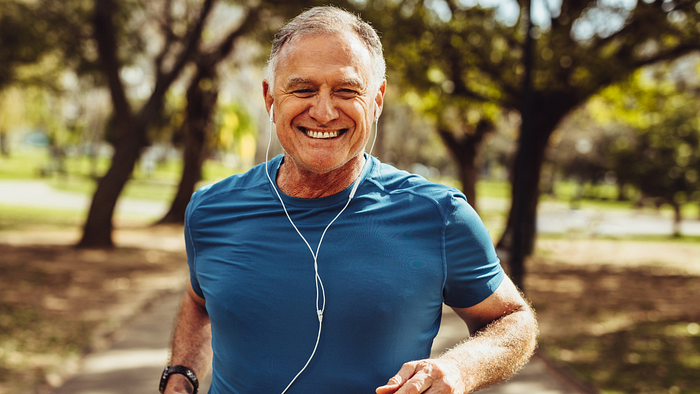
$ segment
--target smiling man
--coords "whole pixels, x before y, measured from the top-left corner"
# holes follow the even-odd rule
[[[510,377],[530,358],[535,346],[537,327],[531,309],[502,270],[488,233],[461,192],[398,170],[365,153],[371,131],[381,114],[386,86],[382,46],[374,29],[351,13],[332,7],[315,7],[303,13],[284,26],[275,36],[263,90],[264,99],[284,153],[250,170],[195,192],[187,211],[185,233],[191,280],[174,333],[171,366],[165,369],[161,382],[161,393],[189,393],[197,391],[197,376],[204,376],[213,365],[211,393],[467,393]],[[465,321],[465,341],[436,359],[429,358],[432,342],[438,331],[443,303],[449,306]]]

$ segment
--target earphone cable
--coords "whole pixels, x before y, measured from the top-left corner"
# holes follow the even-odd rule
[[[269,173],[268,160],[272,137],[273,119],[271,106],[270,126],[270,130],[265,159],[265,173],[276,195],[282,206],[288,220],[307,246],[311,253],[314,260],[314,264],[316,295],[316,310],[319,322],[319,327],[316,342],[311,355],[303,367],[290,382],[281,394],[285,394],[295,381],[306,369],[315,355],[320,341],[322,326],[323,315],[325,311],[326,302],[325,289],[318,271],[318,264],[317,260],[321,245],[326,233],[330,227],[348,207],[359,185],[362,174],[371,157],[371,153],[377,138],[378,128],[378,117],[375,117],[375,133],[368,157],[365,161],[360,172],[360,176],[356,180],[348,199],[344,206],[325,228],[319,240],[315,253],[311,246],[293,221],[274,182],[273,182]]]

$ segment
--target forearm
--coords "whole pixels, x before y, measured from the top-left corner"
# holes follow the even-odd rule
[[[209,317],[205,308],[194,300],[188,292],[184,297],[173,335],[171,360],[169,365],[183,365],[192,370],[201,381],[209,371],[212,357],[211,338],[211,329]],[[183,393],[191,393],[192,388],[188,380],[183,375],[173,375],[168,383],[166,394]]]
[[[477,331],[475,335],[467,339],[452,349],[443,354],[440,358],[454,361],[458,365],[463,382],[467,392],[471,392],[488,386],[508,378],[518,371],[531,357],[536,347],[536,339],[538,332],[536,320],[532,311],[528,306],[524,306],[506,315]]]

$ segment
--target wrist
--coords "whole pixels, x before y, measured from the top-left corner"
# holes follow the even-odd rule
[[[174,393],[178,393],[197,394],[198,390],[199,382],[194,372],[187,367],[180,365],[174,365],[165,367],[161,376],[159,387],[160,394],[165,394],[168,387],[175,389]]]
[[[176,374],[171,376],[166,387],[165,394],[194,394],[194,387],[186,377],[182,375]]]

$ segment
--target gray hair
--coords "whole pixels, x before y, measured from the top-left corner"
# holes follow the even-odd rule
[[[385,77],[386,64],[384,59],[382,45],[378,35],[374,28],[356,15],[335,6],[318,6],[305,11],[284,25],[276,34],[273,41],[267,68],[267,80],[272,90],[274,83],[274,77],[278,64],[279,54],[284,44],[302,36],[317,34],[334,34],[348,31],[354,32],[369,51],[372,64],[373,77],[372,82],[373,88],[378,89]]]

